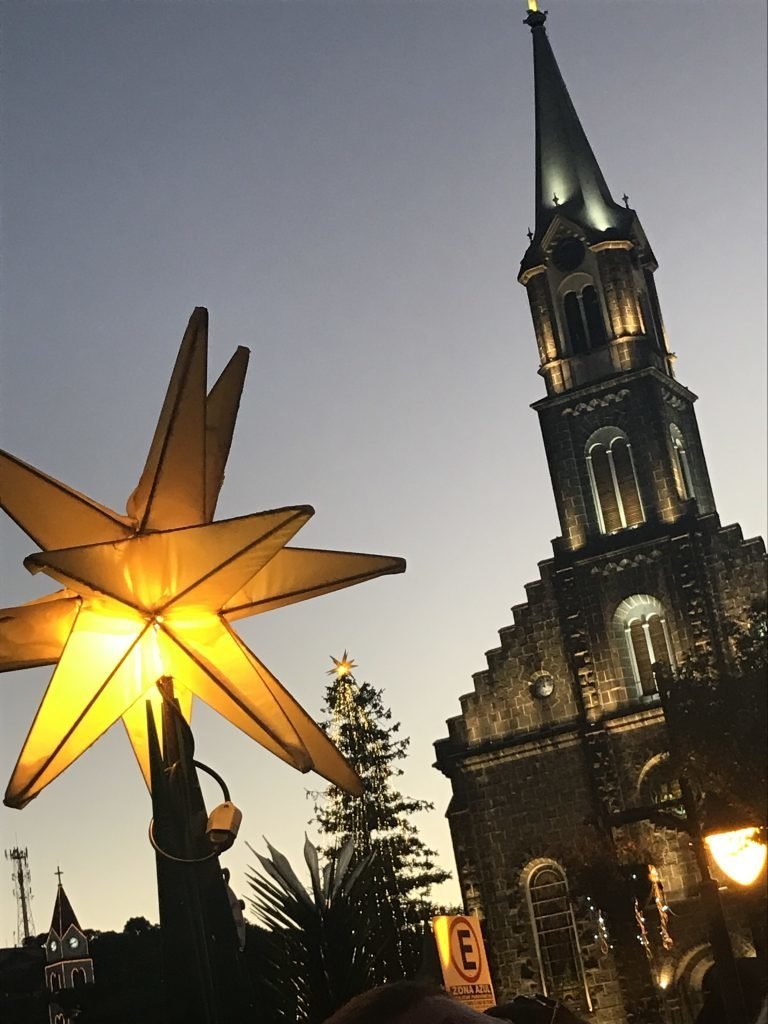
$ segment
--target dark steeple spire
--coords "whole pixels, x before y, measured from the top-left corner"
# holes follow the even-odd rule
[[[57,893],[50,929],[59,939],[63,938],[69,927],[73,925],[81,932],[81,929],[73,909],[61,883],[61,873],[58,869],[56,873],[59,877]]]
[[[531,28],[533,40],[535,94],[536,162],[536,240],[541,239],[555,213],[563,215],[592,235],[610,237],[618,230],[625,232],[634,214],[614,201],[572,102],[556,61],[545,28],[546,12],[536,10],[533,2],[525,22]]]
[[[537,0],[530,0],[526,23],[533,33],[536,139],[536,219],[518,278],[528,292],[542,372],[550,396],[581,388],[623,373],[652,368],[672,378],[672,356],[668,351],[653,275],[658,265],[640,223],[625,194],[623,205],[613,199],[573,105],[556,62],[545,29],[546,13],[537,9]]]

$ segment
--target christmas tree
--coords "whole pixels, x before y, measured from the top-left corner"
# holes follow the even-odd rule
[[[333,677],[325,692],[324,710],[329,717],[323,726],[364,783],[363,797],[354,797],[332,785],[319,797],[315,819],[323,836],[327,837],[326,853],[352,839],[357,856],[373,855],[372,885],[376,909],[376,933],[370,938],[380,946],[380,982],[414,974],[420,962],[424,924],[436,911],[430,899],[431,887],[448,879],[448,873],[435,865],[436,854],[421,841],[413,817],[434,807],[430,802],[403,796],[396,787],[396,779],[403,774],[400,763],[406,756],[410,740],[398,735],[400,727],[382,701],[382,692],[365,682],[358,684],[352,670],[357,667],[345,652],[341,659],[331,658],[335,666],[327,673]]]

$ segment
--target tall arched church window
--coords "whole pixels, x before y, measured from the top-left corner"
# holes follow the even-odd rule
[[[598,520],[601,532],[607,534],[638,525],[646,521],[639,491],[630,444],[625,434],[617,428],[605,427],[597,431],[589,438],[586,448],[587,466]]]
[[[650,595],[634,595],[624,600],[616,610],[615,621],[618,635],[623,637],[625,648],[625,660],[638,696],[655,694],[657,690],[653,669],[654,664],[660,663],[672,670],[674,662],[668,624],[663,606],[658,599]]]
[[[86,984],[86,975],[84,970],[80,968],[73,968],[71,975],[71,979],[72,987],[75,988]]]
[[[576,926],[565,874],[559,864],[549,861],[534,868],[527,880],[527,898],[543,992],[546,996],[555,999],[568,996],[586,1004],[586,1008],[591,1012],[592,1006],[583,965]]]
[[[670,431],[671,442],[674,456],[680,493],[682,498],[687,499],[695,497],[695,494],[685,440],[681,430],[676,424],[670,424]]]

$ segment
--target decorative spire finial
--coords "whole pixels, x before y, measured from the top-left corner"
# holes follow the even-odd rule
[[[63,873],[61,870],[59,865],[57,865],[57,870],[56,868],[55,874],[57,875],[58,881],[58,885],[60,886],[62,885],[61,881],[61,877]]]
[[[625,192],[622,197],[623,202],[625,207],[629,210],[629,197],[627,193]]]
[[[547,12],[539,10],[538,0],[528,0],[528,13],[524,23],[529,25],[532,29],[543,26],[547,16]]]
[[[527,235],[529,242],[532,242],[533,238],[533,233],[529,226],[527,230]]]

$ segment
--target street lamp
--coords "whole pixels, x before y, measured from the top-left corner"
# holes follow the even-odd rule
[[[731,880],[744,887],[752,885],[763,871],[768,857],[768,852],[760,824],[735,809],[716,794],[708,793],[704,798],[701,814],[702,835],[707,848],[718,868]]]
[[[716,864],[730,879],[743,886],[748,886],[754,883],[764,869],[768,853],[765,843],[761,841],[760,829],[756,827],[748,827],[729,831],[706,834],[705,842]]]

